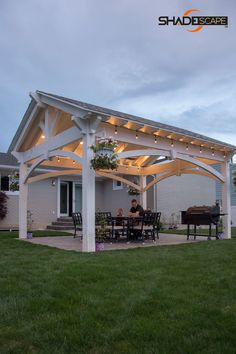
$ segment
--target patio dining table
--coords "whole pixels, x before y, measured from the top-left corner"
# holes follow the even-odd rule
[[[112,238],[118,240],[116,239],[122,235],[125,241],[129,240],[130,238],[131,231],[135,225],[138,225],[141,221],[142,223],[143,217],[141,216],[113,216],[111,217],[112,225]]]

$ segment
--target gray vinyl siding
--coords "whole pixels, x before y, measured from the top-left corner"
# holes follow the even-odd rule
[[[231,165],[231,205],[236,207],[236,187],[233,182],[234,174],[234,172],[236,176],[236,165],[234,164],[235,165]]]
[[[233,174],[235,170],[236,172],[236,166],[235,164],[231,164],[233,165],[230,165],[230,172],[231,194],[231,204],[232,206],[236,206],[236,187],[233,182]],[[217,200],[221,201],[222,197],[221,195],[222,191],[222,185],[220,182],[216,182],[216,200]],[[217,171],[221,171],[219,164],[218,166],[216,166]]]

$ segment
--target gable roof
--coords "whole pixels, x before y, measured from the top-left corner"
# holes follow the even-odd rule
[[[215,143],[222,144],[229,147],[236,149],[236,146],[214,139],[204,135],[200,134],[184,129],[170,125],[151,120],[146,118],[140,117],[126,113],[103,107],[87,103],[77,100],[72,99],[57,95],[41,91],[37,91],[37,93],[50,96],[75,105],[90,112],[102,114],[103,113],[108,116],[114,116],[136,122],[141,123],[152,126],[158,129],[161,129],[181,134],[190,136],[194,138],[206,140]]]
[[[214,144],[218,144],[230,149],[236,152],[236,146],[232,145],[210,137],[197,133],[181,128],[166,124],[155,121],[145,118],[133,115],[126,113],[103,107],[92,104],[87,103],[77,100],[42,91],[37,90],[36,93],[56,101],[61,101],[83,110],[90,112],[99,114],[106,117],[113,116],[131,121],[137,123],[147,125],[160,130],[164,130],[173,133],[184,135],[191,138],[203,140],[210,143]],[[8,152],[12,151],[15,143],[20,135],[29,114],[33,108],[35,101],[32,99],[24,116],[14,137],[9,147]]]
[[[0,152],[0,165],[7,166],[17,166],[15,167],[19,166],[19,164],[16,158],[10,153],[4,153]]]

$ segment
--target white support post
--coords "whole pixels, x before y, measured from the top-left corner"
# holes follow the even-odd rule
[[[27,212],[28,192],[28,184],[23,182],[25,180],[27,173],[27,165],[23,163],[20,163],[19,176],[20,174],[19,183],[19,239],[23,239],[27,238]]]
[[[82,248],[83,252],[95,252],[95,171],[91,167],[91,162],[90,162],[93,157],[93,152],[89,147],[94,144],[96,131],[100,123],[102,118],[99,116],[89,114],[82,118],[73,116],[72,121],[74,124],[80,131],[83,135],[83,146],[82,169],[82,206],[83,228],[83,243]]]
[[[153,195],[154,201],[154,212],[157,212],[157,185],[155,182],[153,190],[154,196]],[[153,175],[153,179],[157,178],[157,175]]]
[[[223,217],[224,237],[230,239],[231,237],[231,200],[230,179],[230,166],[228,161],[225,161],[225,162],[221,164],[221,172],[224,177],[225,177],[225,181],[222,185],[222,213],[223,213],[227,214]]]
[[[95,252],[95,172],[90,166],[90,161],[93,157],[93,153],[90,147],[94,142],[95,136],[93,133],[87,133],[83,136],[83,156],[82,179],[82,206],[83,228],[83,252]]]
[[[140,200],[140,202],[144,210],[148,209],[147,208],[147,191],[143,192],[144,191],[141,191]],[[142,189],[146,187],[146,176],[140,176],[140,180],[141,188]]]

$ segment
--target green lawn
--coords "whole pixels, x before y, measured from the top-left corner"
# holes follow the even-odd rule
[[[213,354],[236,353],[236,283],[235,279],[236,261],[236,239],[197,243],[174,246],[165,246],[89,254],[70,252],[32,244],[14,239],[16,233],[6,233],[0,232],[0,353],[6,354],[52,353],[127,354],[131,353],[164,354]]]
[[[180,229],[175,230],[171,230],[165,229],[167,230],[162,230],[161,233],[174,234],[186,235],[187,233],[187,231],[185,227],[184,229],[180,230]],[[208,230],[203,228],[198,228],[198,232],[201,233],[205,234],[208,233]],[[231,228],[232,232],[232,236],[233,238],[236,237],[236,227],[233,227]],[[213,232],[214,234],[214,231]]]

